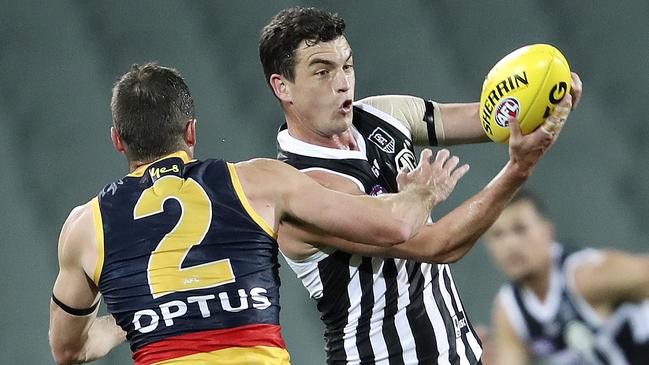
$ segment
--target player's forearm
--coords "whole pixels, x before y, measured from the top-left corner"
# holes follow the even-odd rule
[[[388,205],[389,214],[386,228],[390,231],[397,235],[398,241],[390,240],[390,242],[380,242],[390,245],[397,244],[412,239],[426,223],[430,216],[432,208],[439,202],[435,195],[429,189],[417,188],[407,188],[397,194],[392,194],[380,196],[377,200],[381,200]]]
[[[482,128],[479,113],[479,103],[443,104],[439,103],[441,118],[443,125],[444,136],[442,144],[447,146],[452,145],[487,142],[490,141]]]
[[[116,324],[112,316],[102,316],[104,317],[95,318],[87,331],[83,331],[75,338],[70,337],[72,330],[67,333],[59,335],[51,333],[52,352],[56,362],[59,364],[76,364],[89,362],[100,358],[104,356],[112,349],[125,341],[125,334],[121,328]]]
[[[494,179],[482,190],[436,222],[421,229],[420,233],[408,241],[390,248],[385,254],[389,256],[403,257],[424,262],[454,262],[460,259],[473,247],[480,237],[493,223],[516,192],[526,179],[527,175],[508,163]]]
[[[126,339],[125,332],[115,322],[114,317],[109,315],[96,318],[89,330],[88,337],[85,348],[85,361],[87,362],[95,360],[105,356],[114,348],[123,343]]]

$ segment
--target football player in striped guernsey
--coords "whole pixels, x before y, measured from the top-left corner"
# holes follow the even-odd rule
[[[568,95],[560,104],[558,113],[551,115],[540,129],[522,137],[517,121],[511,121],[510,159],[501,171],[484,189],[437,222],[427,225],[414,239],[388,249],[346,241],[287,223],[280,226],[279,242],[281,251],[316,303],[324,321],[327,359],[330,364],[479,364],[482,350],[480,342],[470,324],[447,264],[462,257],[496,218],[505,204],[532,172],[537,163],[555,141],[571,108],[572,96]],[[266,79],[283,110],[286,122],[277,135],[279,158],[298,168],[326,187],[353,194],[379,195],[398,191],[397,172],[412,169],[416,163],[414,145],[442,145],[489,141],[481,127],[477,104],[443,104],[408,96],[380,96],[354,101],[355,74],[351,47],[344,36],[345,22],[336,15],[319,9],[296,7],[282,10],[262,29],[259,46],[260,57]],[[581,92],[581,84],[575,74],[573,88],[576,102]]]
[[[506,208],[486,234],[487,244],[494,260],[510,281],[499,290],[494,306],[494,344],[495,363],[523,365],[539,361],[545,364],[567,365],[584,364],[634,365],[647,363],[649,356],[649,255],[633,255],[614,250],[586,249],[570,252],[555,241],[554,227],[541,201],[529,192],[521,191]]]
[[[130,343],[135,364],[289,364],[289,358],[279,327],[279,287],[276,233],[281,222],[291,221],[299,226],[305,225],[348,238],[389,246],[412,237],[425,222],[433,205],[446,198],[468,167],[458,165],[458,159],[440,153],[433,160],[431,150],[422,151],[423,162],[412,172],[402,174],[399,179],[405,190],[382,199],[352,196],[326,189],[288,165],[275,160],[259,159],[234,164],[212,159],[201,161],[193,158],[196,133],[193,101],[186,83],[175,70],[153,64],[132,67],[114,86],[111,107],[113,117],[112,140],[116,149],[127,157],[129,174],[107,186],[88,203],[74,209],[63,226],[59,241],[59,273],[53,288],[50,316],[50,344],[55,361],[64,364],[87,362],[100,357],[125,340]],[[100,294],[104,298],[110,316],[96,317]]]

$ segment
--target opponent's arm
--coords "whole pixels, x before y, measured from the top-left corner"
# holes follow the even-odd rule
[[[500,300],[496,299],[492,316],[492,321],[494,340],[490,343],[493,347],[493,354],[495,358],[495,364],[504,365],[524,365],[531,364],[531,356],[525,344],[515,331],[510,321],[509,317],[506,313],[507,309]]]
[[[390,95],[370,97],[360,100],[362,104],[367,104],[393,116],[411,131],[414,143],[418,145],[438,145],[443,146],[483,142],[490,141],[482,129],[479,113],[479,103],[446,103],[426,102],[420,98],[410,96]],[[577,74],[573,72],[571,76],[571,82],[572,110],[579,104],[582,93],[582,82]]]
[[[88,270],[84,265],[89,266],[88,262],[96,262],[97,252],[92,211],[90,204],[74,209],[63,226],[59,240],[58,256],[60,270],[53,289],[53,299],[50,306],[49,340],[52,353],[56,362],[60,364],[73,364],[91,361],[104,356],[113,348],[125,341],[125,334],[120,327],[116,325],[112,316],[96,317],[99,297],[97,288],[87,274]]]
[[[638,302],[649,298],[649,255],[634,255],[618,251],[605,251],[594,259],[579,263],[574,272],[574,279],[576,288],[579,292],[594,309],[605,316],[614,310],[619,304],[625,302]]]
[[[402,192],[395,194],[387,194],[379,198],[364,196],[352,196],[324,188],[308,177],[286,164],[271,160],[258,160],[236,165],[245,193],[262,211],[266,208],[260,202],[269,196],[275,199],[266,206],[274,206],[273,216],[266,220],[275,223],[274,227],[278,227],[279,223],[288,221],[303,227],[359,242],[389,245],[404,241],[413,236],[425,222],[430,214],[432,206],[447,198],[457,182],[468,169],[467,165],[456,168],[459,160],[455,157],[448,159],[448,151],[439,154],[433,162],[430,158],[432,154],[430,150],[423,150],[422,160],[416,169],[406,174],[401,174],[400,181],[407,185]],[[266,184],[257,184],[263,180]]]

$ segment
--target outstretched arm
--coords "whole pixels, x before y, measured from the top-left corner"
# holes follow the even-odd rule
[[[597,312],[605,316],[616,309],[620,303],[629,302],[639,302],[649,298],[649,255],[634,255],[618,251],[605,251],[600,255],[596,256],[589,260],[579,263],[574,272],[574,283],[578,291]]]
[[[432,152],[425,149],[422,153],[422,160],[416,169],[399,177],[406,186],[399,194],[386,194],[380,198],[365,196],[353,196],[324,188],[313,180],[286,164],[271,160],[255,160],[251,162],[237,164],[236,169],[241,181],[243,188],[255,209],[259,211],[267,222],[273,222],[276,229],[280,223],[287,222],[318,232],[337,236],[354,241],[382,245],[392,245],[406,240],[415,235],[428,218],[434,205],[446,199],[458,181],[468,169],[467,165],[457,167],[458,161],[456,157],[449,158],[448,151],[440,152],[435,160],[431,160]],[[274,211],[269,213],[269,207],[274,207]],[[266,184],[258,184],[262,180]]]
[[[60,364],[72,364],[91,361],[104,356],[113,348],[125,341],[125,334],[120,327],[116,325],[112,316],[97,317],[98,289],[87,274],[92,262],[96,262],[97,253],[94,229],[93,213],[90,204],[74,209],[63,226],[59,241],[58,253],[60,270],[53,289],[53,297],[50,307],[50,319],[49,336],[51,351],[56,362]]]
[[[393,116],[412,132],[414,144],[426,146],[433,144],[444,146],[484,142],[490,142],[482,128],[479,116],[479,103],[435,103],[432,111],[429,104],[427,108],[424,99],[410,96],[390,95],[370,97],[360,100],[360,103],[367,104]],[[573,72],[571,76],[571,82],[572,110],[579,104],[582,93],[582,82],[577,74]],[[436,136],[431,140],[430,135]]]

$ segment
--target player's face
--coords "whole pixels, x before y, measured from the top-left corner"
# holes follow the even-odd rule
[[[551,223],[539,213],[530,201],[522,200],[507,207],[486,234],[487,246],[494,260],[503,272],[513,281],[521,281],[533,276],[546,269],[550,262],[554,231]]]
[[[293,112],[305,127],[320,135],[327,137],[345,131],[351,126],[352,118],[352,103],[354,95],[355,78],[353,66],[352,51],[345,37],[341,36],[329,42],[321,42],[314,44],[304,41],[296,51],[295,77],[293,82],[288,82],[291,96],[291,107]]]

